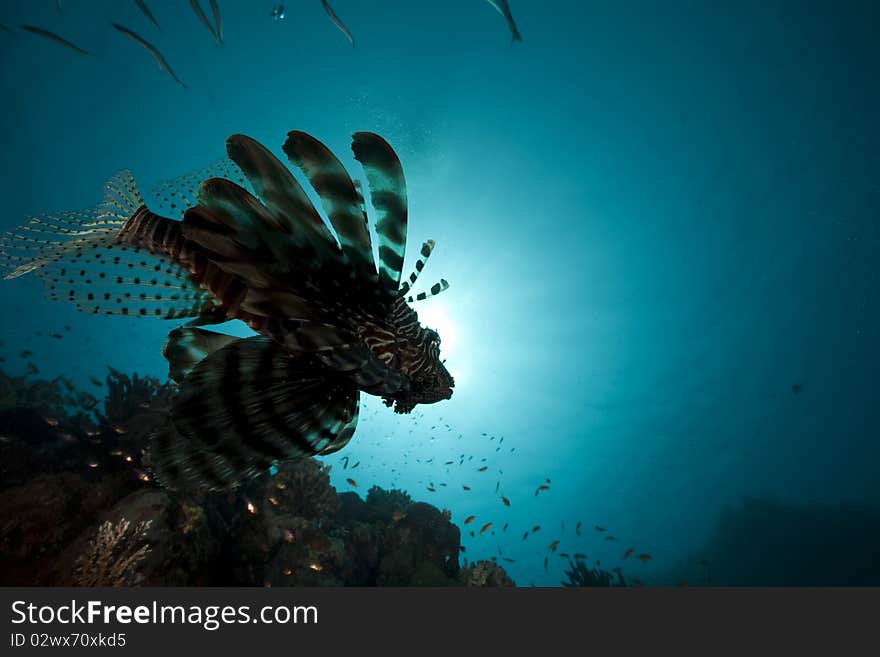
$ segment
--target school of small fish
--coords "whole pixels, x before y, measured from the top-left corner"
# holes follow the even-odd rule
[[[205,10],[199,0],[190,0],[190,7],[194,16],[218,45],[225,44],[222,16],[218,0],[209,0],[210,16]],[[188,89],[187,85],[175,74],[165,57],[158,48],[131,28],[111,20],[111,26],[150,54],[164,73],[183,89]],[[67,38],[45,28],[29,24],[21,24],[20,29],[52,42],[80,55],[90,56],[93,52],[83,48]],[[513,42],[522,42],[522,37],[518,29],[507,0],[487,0],[490,5],[495,8],[504,19],[511,33]],[[336,12],[328,0],[321,0],[321,5],[328,19],[344,36],[351,46],[355,48],[355,39],[351,31]],[[133,0],[140,13],[158,32],[162,33],[161,24],[145,0]],[[272,20],[279,21],[284,20],[287,14],[284,5],[275,5],[269,14]],[[10,33],[14,30],[8,26],[0,22],[0,31]],[[61,0],[56,0],[57,12],[62,13]]]

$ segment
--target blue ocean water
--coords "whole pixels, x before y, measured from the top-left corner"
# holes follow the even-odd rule
[[[102,183],[119,169],[130,169],[143,190],[217,160],[230,133],[249,134],[278,153],[289,129],[314,133],[357,172],[348,144],[357,129],[379,132],[396,148],[406,171],[410,206],[409,267],[422,240],[438,241],[421,285],[449,279],[450,290],[417,306],[422,322],[439,330],[456,389],[452,399],[400,417],[365,397],[357,434],[345,451],[327,458],[339,490],[393,485],[475,524],[462,527],[467,559],[499,557],[518,584],[557,585],[568,563],[557,552],[582,553],[645,583],[705,582],[708,561],[713,583],[880,584],[880,533],[878,339],[879,164],[878,9],[870,2],[586,2],[510,0],[524,42],[512,44],[504,19],[485,0],[331,2],[356,39],[353,49],[316,1],[287,3],[285,20],[271,20],[272,2],[222,1],[225,43],[217,45],[184,1],[150,0],[160,33],[131,2],[103,0],[34,1],[0,1],[0,24],[42,26],[94,53],[86,57],[23,30],[0,31],[3,230],[39,212],[95,206]],[[24,371],[18,351],[29,348],[43,375],[66,374],[84,386],[108,367],[165,377],[168,368],[159,351],[171,322],[78,315],[70,305],[45,301],[37,281],[25,278],[0,284],[5,366]],[[142,49],[111,28],[121,22],[156,45],[188,90],[176,85]],[[61,341],[45,337],[65,324],[73,329]],[[622,558],[629,548],[652,559]],[[342,456],[361,466],[343,470]]]

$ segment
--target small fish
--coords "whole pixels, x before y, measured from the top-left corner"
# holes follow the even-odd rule
[[[189,88],[173,72],[165,59],[157,49],[141,37],[132,31],[117,23],[111,23],[114,28],[144,48],[154,57],[160,68],[184,89]]]
[[[611,535],[607,535],[604,540],[607,541],[616,541],[617,539],[615,536]]]
[[[74,51],[82,55],[91,55],[92,53],[79,47],[67,40],[52,32],[30,25],[20,25],[21,29],[43,37]]]
[[[398,511],[399,512],[394,512],[392,515],[392,521],[397,522],[404,519],[406,516],[406,514]]]
[[[98,379],[96,377],[90,376],[89,379],[92,384],[98,387],[102,387],[103,383]]]
[[[469,491],[472,489],[469,486],[465,485],[462,486],[462,487],[464,491]]]
[[[59,421],[55,418],[51,417],[45,417],[44,419],[47,425],[51,427],[56,427],[59,425]]]
[[[352,47],[355,46],[353,37],[348,29],[335,13],[327,0],[322,0],[322,5],[333,23],[340,29],[350,42]]]
[[[443,464],[447,466],[454,464],[454,461],[448,461]]]
[[[487,0],[505,19],[512,34],[512,42],[522,42],[522,37],[519,32],[509,7],[507,0]]]
[[[644,554],[641,554],[637,555],[637,559],[638,559],[643,562],[647,562],[647,561],[651,560],[651,555],[643,553]]]
[[[348,456],[344,456],[341,460],[345,462],[344,463],[343,469],[347,469],[349,461],[349,457]]]
[[[323,570],[323,568],[320,564],[314,563],[313,563],[309,565],[309,568],[314,571],[319,572]]]
[[[217,0],[210,0],[210,3],[214,19],[216,30],[217,39],[220,44],[223,44],[223,40],[222,21],[219,6],[217,3]]]
[[[529,532],[527,531],[525,533],[524,531],[523,539],[521,540],[526,540],[528,538]]]
[[[503,496],[501,496],[501,499],[504,505],[509,507],[510,505],[510,500],[507,498]]]
[[[355,480],[351,478],[347,478],[346,480],[349,485],[356,488],[357,486],[357,484]]]
[[[560,543],[560,541],[559,540],[555,540],[549,545],[549,549],[553,552],[555,552],[558,547]]]
[[[576,534],[577,536],[581,536],[582,521],[578,521],[578,523],[576,525]]]
[[[475,533],[472,529],[469,533],[469,534],[472,538],[475,537]]]
[[[430,492],[436,492],[436,488],[433,487],[433,486],[429,486],[425,489]]]
[[[161,28],[159,24],[149,9],[146,5],[144,0],[135,0],[135,3],[141,11],[154,25],[161,33]]]
[[[535,497],[536,495],[537,497],[540,492],[549,490],[549,486],[542,484],[537,488],[535,492]]]
[[[483,534],[491,528],[493,524],[492,522],[489,522],[484,525],[481,528],[479,532],[481,536]]]
[[[598,532],[605,532],[606,530],[605,528],[597,525],[593,528]]]
[[[503,557],[502,560],[509,563],[515,563],[515,560],[511,558],[505,557]]]
[[[59,333],[54,333],[54,332],[50,334],[50,337],[54,339],[62,339],[63,337],[63,335]]]
[[[540,525],[535,525],[531,530],[532,533],[536,533],[536,532],[540,531],[541,527]]]
[[[559,557],[567,559],[569,558],[569,554],[566,552],[562,552],[558,553],[558,555]]]
[[[628,548],[623,555],[622,559],[628,559],[634,553],[634,549],[632,548]]]
[[[488,468],[488,466],[483,466],[479,468],[478,467],[478,472],[483,472],[487,470]]]
[[[352,469],[354,469],[358,467],[360,463],[360,461],[357,461],[352,467]]]
[[[219,41],[218,35],[214,28],[210,23],[207,17],[204,13],[198,1],[199,0],[190,0],[192,8],[200,21],[213,37],[215,41]]]
[[[471,523],[475,520],[475,516],[471,515],[466,518],[463,522],[464,525],[467,525]]]
[[[509,523],[505,523],[502,528],[502,532],[505,532],[509,526]]]
[[[498,481],[497,483],[496,481],[495,493],[497,494],[500,488],[500,481]]]
[[[546,557],[545,555],[544,562],[544,567],[546,573],[548,569],[549,560],[549,557]]]

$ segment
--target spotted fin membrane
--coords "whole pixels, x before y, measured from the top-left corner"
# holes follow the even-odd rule
[[[0,237],[0,265],[5,271],[5,278],[12,279],[32,272],[43,281],[48,299],[72,301],[79,311],[96,314],[173,319],[195,317],[211,310],[215,304],[210,294],[193,281],[185,269],[167,257],[151,253],[141,248],[117,243],[118,234],[128,220],[144,203],[130,172],[124,170],[105,183],[103,201],[96,208],[82,211],[67,211],[33,217],[29,222]]]

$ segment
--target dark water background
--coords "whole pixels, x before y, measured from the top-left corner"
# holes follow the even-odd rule
[[[418,498],[494,525],[494,532],[465,540],[470,558],[503,554],[517,583],[558,584],[565,561],[552,555],[546,572],[543,562],[550,540],[648,582],[703,581],[699,559],[709,559],[715,583],[880,583],[880,530],[878,348],[878,215],[879,11],[871,2],[581,2],[510,0],[525,42],[512,45],[503,19],[483,0],[332,2],[357,41],[352,49],[315,1],[287,3],[285,21],[270,20],[271,2],[221,1],[226,44],[217,46],[183,0],[148,1],[163,30],[159,33],[130,1],[65,0],[60,14],[52,1],[0,1],[0,23],[40,25],[95,53],[86,58],[26,32],[0,33],[0,167],[4,230],[39,212],[89,207],[99,201],[102,182],[119,169],[130,168],[143,189],[216,160],[229,133],[247,133],[279,152],[288,129],[303,129],[323,140],[357,172],[347,146],[353,130],[377,130],[396,147],[409,183],[411,249],[428,237],[439,242],[422,284],[447,278],[452,288],[418,308],[424,322],[440,330],[448,366],[459,382],[453,400],[398,417],[367,398],[357,436],[341,455],[362,463],[353,473],[362,491],[373,484],[402,486]],[[160,347],[171,323],[82,316],[67,305],[43,301],[37,281],[22,279],[0,285],[5,368],[23,372],[20,349],[30,349],[43,375],[67,374],[84,386],[107,367],[165,376]],[[176,86],[142,50],[109,27],[119,21],[157,45],[189,90]],[[629,546],[654,557],[646,563],[620,559]],[[73,328],[61,341],[44,336],[66,324]],[[344,491],[346,473],[338,464],[333,482]],[[537,523],[543,530],[522,542],[522,533]],[[547,477],[551,490],[534,496]]]

